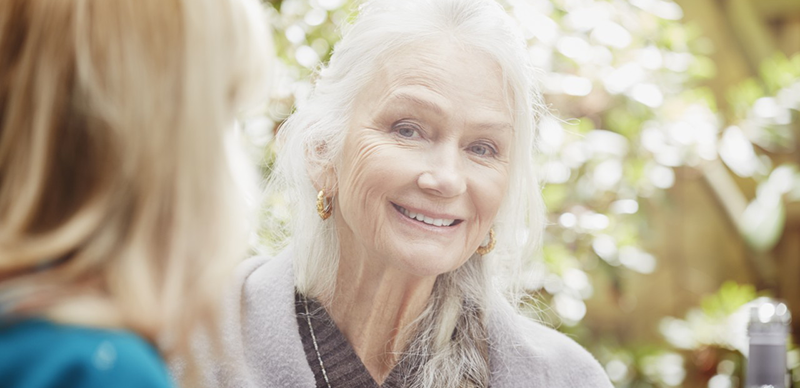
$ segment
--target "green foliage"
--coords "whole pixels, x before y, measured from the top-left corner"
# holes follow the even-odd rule
[[[586,301],[592,298],[615,301],[630,298],[620,286],[620,279],[651,276],[661,259],[648,252],[647,237],[653,233],[646,206],[667,206],[663,199],[676,180],[675,167],[702,174],[704,166],[721,160],[733,173],[759,187],[746,213],[734,220],[752,251],[768,252],[782,235],[786,204],[800,200],[800,175],[796,165],[773,162],[775,155],[793,151],[800,108],[800,54],[790,58],[777,54],[762,65],[760,75],[732,87],[721,102],[703,83],[717,74],[716,64],[707,56],[714,50],[699,25],[681,22],[682,10],[672,1],[637,1],[505,0],[500,2],[522,27],[536,66],[542,70],[542,89],[557,118],[546,118],[540,125],[539,163],[549,221],[541,258],[529,258],[541,280],[530,285],[530,293],[553,307],[544,314],[596,354],[618,387],[652,387],[677,386],[687,382],[705,385],[710,377],[734,381],[742,363],[736,347],[719,336],[740,307],[757,295],[754,286],[725,283],[716,294],[706,297],[682,319],[665,317],[659,326],[665,342],[625,343],[624,336],[597,332],[585,321]],[[281,122],[310,91],[315,69],[329,58],[343,24],[355,17],[358,0],[286,0],[267,2],[280,62],[276,65],[277,80],[266,115],[272,124]],[[284,201],[278,197],[268,199],[266,208],[278,232],[265,228],[260,237],[270,246],[281,236],[288,217]],[[274,155],[273,143],[262,143],[266,153],[265,174]],[[546,309],[537,303],[530,313],[536,316]],[[265,125],[270,134],[275,125]]]
[[[726,318],[734,313],[747,303],[755,299],[757,295],[754,286],[749,284],[740,285],[732,281],[727,281],[721,287],[717,293],[704,297],[701,303],[702,310],[708,317]]]
[[[786,57],[784,53],[776,53],[773,57],[761,64],[760,71],[761,78],[766,88],[767,93],[772,95],[776,94],[782,89],[790,86],[800,78],[800,54],[794,55],[791,59]]]
[[[697,56],[690,66],[689,65],[688,74],[693,78],[698,79],[708,79],[712,78],[717,75],[716,65],[709,57],[703,56]]]
[[[568,196],[568,188],[563,185],[550,184],[543,188],[542,193],[545,204],[548,208],[558,208],[562,207],[564,203]]]
[[[682,101],[686,104],[698,104],[706,107],[713,112],[717,112],[718,110],[716,99],[712,90],[707,87],[697,87],[681,91],[679,98]]]
[[[756,101],[765,95],[764,89],[758,80],[751,78],[732,88],[729,92],[728,99],[728,103],[733,107],[738,118],[743,118]]]

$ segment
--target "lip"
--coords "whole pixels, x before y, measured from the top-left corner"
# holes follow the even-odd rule
[[[454,232],[462,226],[464,219],[452,215],[439,213],[432,213],[421,211],[415,208],[411,208],[390,202],[390,205],[396,215],[404,222],[409,225],[431,232],[442,234],[448,234]],[[455,219],[456,223],[447,227],[431,225],[415,220],[409,218],[398,209],[398,207],[402,207],[411,212],[417,213],[421,213],[432,218]]]
[[[416,213],[420,213],[428,217],[436,219],[450,219],[463,221],[465,218],[454,215],[443,213],[437,213],[408,206],[395,203],[390,201],[391,204],[395,206],[401,207],[411,212]]]

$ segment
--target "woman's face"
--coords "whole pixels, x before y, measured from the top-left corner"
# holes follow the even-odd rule
[[[440,44],[396,53],[387,59],[375,78],[359,96],[345,142],[342,159],[337,172],[338,190],[335,207],[337,227],[344,255],[358,255],[418,276],[434,276],[457,269],[471,256],[486,237],[507,190],[513,129],[508,97],[505,93],[499,67],[488,56],[464,51],[449,44]]]

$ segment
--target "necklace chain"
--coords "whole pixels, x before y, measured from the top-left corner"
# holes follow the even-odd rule
[[[332,388],[328,378],[326,370],[320,353],[319,348],[313,328],[311,322],[307,299],[305,295],[302,295],[305,312],[306,317],[306,321],[311,334],[312,339],[319,364],[321,368],[324,379],[328,388]]]

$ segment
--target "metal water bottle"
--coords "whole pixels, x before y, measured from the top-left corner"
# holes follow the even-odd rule
[[[747,367],[746,388],[788,388],[787,359],[787,340],[791,315],[785,303],[767,298],[759,298],[753,302],[750,312],[750,317],[748,326],[749,348],[749,354]]]

